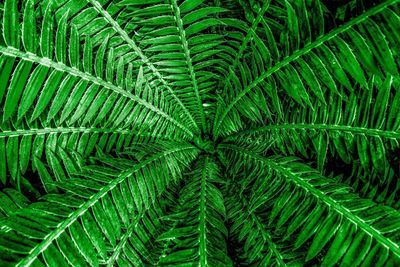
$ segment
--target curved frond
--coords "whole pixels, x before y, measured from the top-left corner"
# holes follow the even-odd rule
[[[379,264],[383,267],[385,263],[395,265],[399,262],[400,250],[395,238],[400,230],[397,223],[400,217],[400,213],[396,210],[375,203],[367,199],[363,199],[352,193],[349,188],[321,175],[316,171],[305,164],[299,163],[296,158],[275,156],[268,158],[258,155],[249,150],[232,145],[221,145],[220,149],[231,151],[232,160],[238,160],[251,159],[250,164],[258,165],[258,168],[266,168],[275,173],[274,179],[279,189],[271,189],[281,191],[274,201],[269,220],[273,221],[279,215],[286,215],[285,220],[289,219],[293,214],[286,214],[290,209],[296,213],[296,217],[292,224],[287,226],[286,233],[288,237],[300,230],[295,240],[295,248],[300,247],[312,238],[308,251],[306,259],[311,261],[325,246],[329,240],[333,240],[326,249],[327,253],[322,264],[324,266],[333,266],[340,262],[346,265],[375,262],[374,257],[380,257]],[[298,203],[308,203],[299,210],[294,210]],[[346,249],[343,249],[343,242],[346,242]],[[302,190],[298,194],[295,188]],[[349,235],[349,230],[355,234]]]
[[[345,1],[311,0],[108,0],[2,0],[0,6],[0,266],[321,266],[400,266],[400,65],[400,0],[359,0]]]
[[[39,202],[34,203],[3,222],[1,228],[6,231],[2,233],[0,244],[5,252],[2,256],[2,262],[14,262],[18,266],[24,266],[39,261],[59,260],[73,265],[89,263],[96,266],[99,262],[95,250],[99,253],[103,260],[107,258],[106,242],[115,247],[121,238],[128,238],[122,234],[123,224],[127,228],[131,215],[140,215],[151,207],[157,197],[167,188],[169,183],[179,178],[180,172],[176,173],[177,169],[182,168],[195,158],[198,151],[195,147],[187,144],[183,144],[170,148],[166,147],[162,151],[150,156],[122,171],[111,167],[92,166],[84,167],[81,176],[57,183],[58,187],[67,192],[66,195],[58,194],[47,195]],[[155,178],[145,180],[144,175]],[[102,238],[103,234],[107,238],[107,242]],[[175,161],[175,157],[179,158],[180,162]],[[76,243],[78,247],[74,246],[72,242]],[[108,162],[107,158],[101,160]],[[28,221],[31,226],[27,228]],[[64,255],[65,259],[59,259]]]
[[[52,1],[42,7],[43,16],[35,16],[41,9],[30,0],[23,4],[20,10],[9,1],[11,7],[3,12],[5,44],[0,44],[0,62],[1,70],[0,101],[5,105],[1,111],[2,119],[0,138],[1,151],[7,150],[7,161],[3,161],[0,172],[2,184],[8,183],[6,176],[10,174],[13,184],[19,187],[27,168],[32,165],[33,170],[37,169],[35,157],[41,159],[41,147],[48,138],[56,143],[57,139],[49,136],[61,136],[66,139],[61,146],[66,149],[70,143],[73,151],[78,139],[78,153],[85,156],[89,155],[93,150],[95,143],[112,135],[108,141],[108,151],[112,148],[117,138],[120,145],[124,142],[128,145],[133,136],[129,133],[137,132],[135,139],[143,135],[156,138],[162,134],[168,139],[189,138],[193,136],[192,129],[188,128],[178,114],[178,107],[172,105],[159,88],[152,88],[143,76],[143,70],[140,68],[135,82],[132,63],[126,63],[122,54],[115,65],[110,63],[117,58],[108,36],[99,46],[94,47],[93,41],[81,34],[68,10],[62,17],[58,16],[60,9]],[[21,24],[14,21],[15,25],[22,34],[14,32],[6,33],[7,21],[19,16],[24,13],[24,18]],[[7,43],[17,37],[16,43]],[[25,149],[24,153],[18,154],[19,149]],[[31,155],[30,151],[40,152]],[[20,162],[21,168],[14,164]],[[42,25],[38,30],[35,25]],[[96,58],[91,54],[96,52]]]
[[[193,168],[193,171],[187,174],[187,182],[180,192],[180,201],[175,214],[169,215],[174,217],[177,222],[172,228],[159,236],[157,240],[161,241],[166,240],[170,240],[172,244],[168,250],[160,260],[158,264],[165,266],[195,265],[204,266],[227,266],[231,265],[230,259],[227,255],[227,249],[225,241],[227,234],[227,230],[224,225],[225,211],[224,201],[221,193],[215,184],[219,182],[218,167],[212,158],[208,157],[203,157],[198,160]]]
[[[215,135],[225,135],[241,128],[240,114],[251,120],[260,120],[260,110],[268,115],[269,111],[266,107],[260,106],[259,99],[262,89],[266,90],[267,95],[273,99],[274,105],[279,108],[277,92],[279,85],[292,99],[301,105],[308,105],[312,108],[316,107],[310,101],[310,90],[321,103],[326,103],[323,91],[329,91],[342,96],[347,94],[345,90],[352,91],[354,85],[349,82],[348,76],[354,78],[356,84],[363,88],[369,88],[367,82],[368,78],[371,74],[382,75],[382,71],[398,76],[398,67],[394,58],[396,54],[396,38],[392,38],[389,30],[380,30],[378,25],[391,28],[390,24],[396,22],[382,23],[381,17],[390,14],[394,19],[398,19],[397,15],[393,15],[389,7],[396,4],[398,0],[388,0],[378,5],[325,34],[313,37],[314,41],[310,42],[310,38],[304,41],[303,48],[299,44],[299,30],[300,24],[292,7],[286,0],[286,11],[289,22],[286,31],[286,36],[281,36],[281,44],[275,40],[270,29],[268,35],[269,41],[276,42],[275,46],[292,52],[282,59],[278,56],[273,57],[271,52],[258,64],[267,68],[262,68],[254,75],[250,72],[241,72],[236,78],[239,82],[234,84],[235,92],[226,95],[227,100],[221,100],[213,131]],[[255,76],[253,79],[244,78],[243,74],[249,77]],[[384,54],[387,62],[380,60]],[[327,65],[323,62],[327,60],[333,64]],[[218,131],[222,125],[224,132]],[[301,23],[309,24],[308,20]],[[264,27],[269,28],[268,23]]]
[[[149,59],[136,44],[129,36],[127,32],[123,29],[121,27],[117,21],[113,19],[111,15],[101,5],[97,0],[88,0],[94,7],[108,22],[118,35],[119,34],[122,38],[137,55],[141,58],[142,62],[148,66],[148,67],[154,74],[157,78],[168,90],[174,99],[178,104],[193,123],[197,126],[187,108],[186,107],[175,93],[168,83],[163,77],[154,65]]]
[[[373,77],[370,82],[370,89],[359,94],[352,93],[347,100],[334,95],[329,98],[330,106],[321,106],[314,109],[309,107],[299,108],[297,113],[292,114],[288,113],[284,114],[285,117],[269,125],[242,131],[226,138],[226,141],[239,140],[250,143],[254,140],[274,140],[274,145],[279,153],[293,155],[298,151],[305,157],[309,157],[309,152],[306,148],[309,143],[313,143],[319,170],[323,169],[328,153],[337,154],[344,162],[349,163],[356,160],[360,160],[361,165],[366,168],[371,165],[383,173],[389,164],[386,158],[387,151],[396,147],[392,144],[400,139],[400,121],[398,117],[398,102],[400,98],[398,78],[390,75],[384,81],[377,77]],[[285,103],[282,107],[289,108],[290,103]],[[370,143],[370,150],[366,149],[366,143]],[[295,143],[295,148],[291,145]]]
[[[235,258],[237,258],[241,266],[281,266],[304,265],[305,252],[301,250],[294,252],[294,244],[290,242],[283,240],[283,235],[275,232],[273,227],[268,226],[267,218],[266,214],[257,214],[253,208],[267,193],[261,189],[256,190],[258,195],[252,195],[250,201],[241,194],[230,192],[229,197],[228,215],[231,225],[229,229],[231,234],[231,241],[238,248],[235,252]],[[233,192],[235,187],[230,187]],[[258,184],[262,185],[260,181]],[[265,190],[268,189],[261,187]]]

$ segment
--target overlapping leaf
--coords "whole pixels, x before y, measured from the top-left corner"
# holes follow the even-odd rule
[[[400,266],[399,167],[399,60],[399,0],[355,1],[340,2],[284,0],[215,1],[193,0],[124,0],[102,1],[92,0],[4,0],[0,5],[0,266],[193,266]]]

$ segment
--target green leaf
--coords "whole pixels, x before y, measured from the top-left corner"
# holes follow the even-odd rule
[[[4,40],[7,46],[9,46],[14,47],[18,49],[20,45],[19,16],[18,6],[18,2],[14,0],[7,0],[4,2],[4,6],[3,8],[4,12],[3,17],[3,34]]]
[[[352,241],[355,230],[355,228],[349,223],[345,223],[338,229],[338,233],[332,243],[323,261],[322,266],[334,266],[346,252]]]
[[[18,165],[19,149],[18,150],[19,141],[18,137],[10,137],[12,138],[8,138],[6,146],[6,157],[10,174],[14,182],[17,178],[19,171]]]
[[[224,23],[220,20],[213,18],[207,18],[203,20],[192,24],[186,28],[185,32],[188,37],[206,29],[210,27],[220,25],[224,25]],[[187,0],[190,1],[192,0]]]
[[[37,49],[37,42],[36,21],[34,11],[34,4],[33,0],[27,0],[26,3],[24,11],[24,16],[22,28],[23,42],[25,50],[30,52],[35,53]]]
[[[347,265],[352,264],[359,265],[364,257],[366,256],[371,245],[372,240],[370,236],[362,232],[359,232],[355,237],[353,241],[345,255],[342,262],[343,265]]]
[[[32,106],[33,103],[36,98],[38,93],[46,79],[49,69],[40,65],[38,65],[30,75],[30,77],[26,86],[23,92],[19,107],[18,108],[18,120],[20,120]]]
[[[55,265],[65,266],[65,267],[69,266],[65,257],[59,252],[58,248],[53,245],[50,245],[47,250],[44,251],[43,255],[45,263],[50,266]]]
[[[21,141],[20,144],[19,153],[19,157],[21,174],[24,174],[28,168],[31,154],[32,140],[32,136],[23,136]]]
[[[60,111],[63,106],[65,106],[65,102],[67,99],[72,89],[76,83],[76,78],[72,76],[67,76],[61,83],[55,96],[50,107],[50,109],[48,113],[47,120],[48,122]]]
[[[92,43],[91,39],[87,36],[85,39],[83,55],[83,68],[85,72],[90,73],[91,73],[92,69],[92,65],[93,51]]]
[[[185,13],[189,12],[193,10],[197,7],[202,4],[204,0],[185,0],[179,7],[181,13]]]
[[[339,60],[344,68],[345,69],[347,70],[349,74],[357,80],[362,86],[366,88],[367,87],[367,83],[365,77],[364,72],[361,67],[354,54],[351,50],[348,44],[342,39],[338,37],[336,38],[335,39],[335,43],[337,47],[338,51],[337,52]]]
[[[54,184],[53,185],[53,180],[51,176],[45,166],[39,159],[35,158],[34,159],[34,164],[38,170],[39,176],[46,192],[50,193],[53,192],[57,192],[57,190]]]
[[[58,62],[66,63],[66,50],[67,46],[66,41],[67,26],[67,22],[69,14],[68,10],[59,21],[56,33],[56,37],[55,48],[56,58]]]
[[[52,98],[53,95],[57,89],[57,87],[62,79],[63,73],[59,71],[52,71],[43,88],[40,94],[36,104],[32,115],[30,121],[34,121],[36,119],[41,115],[43,111],[45,111]]]
[[[69,49],[68,51],[69,61],[72,67],[78,68],[80,63],[79,62],[80,53],[79,34],[77,28],[74,26],[72,26],[71,29],[69,43]]]
[[[307,254],[306,260],[309,260],[313,258],[321,251],[338,229],[340,225],[341,220],[341,216],[337,216],[333,215],[326,218],[322,224],[311,244]]]
[[[42,27],[41,31],[40,42],[41,55],[46,58],[53,58],[53,51],[54,47],[53,38],[53,30],[54,26],[53,9],[52,11],[53,6],[53,2],[50,2],[46,7],[42,23]]]
[[[96,250],[104,260],[105,259],[107,258],[107,250],[104,239],[101,233],[101,231],[95,221],[92,215],[88,213],[86,213],[81,217],[83,228],[87,236],[88,236]]]
[[[16,75],[13,75],[8,91],[5,102],[4,109],[3,117],[3,121],[7,121],[13,114],[16,110],[22,93],[26,82],[29,76],[32,66],[32,62],[21,61],[17,66],[15,70]]]
[[[86,264],[82,256],[79,252],[77,248],[72,241],[70,237],[66,234],[61,234],[60,236],[56,241],[58,246],[64,257],[68,260],[69,264],[75,266],[82,265]]]
[[[228,11],[228,9],[217,7],[204,7],[206,8],[201,8],[191,12],[190,13],[185,15],[182,19],[183,24],[186,25],[193,23],[200,19],[212,14],[215,14]],[[192,3],[196,1],[191,1]],[[182,10],[181,8],[181,12],[183,12]]]

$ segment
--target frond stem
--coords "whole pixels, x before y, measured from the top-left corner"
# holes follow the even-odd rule
[[[124,90],[117,86],[109,82],[104,81],[101,78],[95,77],[90,74],[68,66],[64,64],[59,62],[55,62],[48,58],[43,58],[29,52],[23,52],[19,50],[12,47],[4,47],[0,46],[0,53],[8,56],[20,58],[20,59],[36,63],[46,67],[53,68],[59,71],[67,73],[71,75],[101,86],[107,89],[111,90],[132,100],[163,117],[179,128],[186,133],[191,137],[193,137],[193,133],[185,126],[160,109],[156,107],[150,103],[129,92]]]
[[[156,135],[144,133],[136,133],[129,129],[125,129],[119,128],[115,129],[109,128],[101,128],[71,127],[59,127],[55,128],[31,129],[18,129],[10,131],[11,130],[0,131],[0,138],[13,137],[25,136],[38,135],[42,135],[56,133],[79,133],[77,132],[84,133],[109,133],[128,134],[132,133],[139,136],[144,137],[164,137],[159,134]]]
[[[181,41],[182,43],[182,47],[184,51],[186,61],[191,79],[195,93],[196,96],[198,109],[200,114],[202,128],[203,134],[206,130],[206,122],[205,115],[200,95],[196,78],[196,74],[195,74],[190,53],[190,51],[186,37],[185,28],[184,30],[183,24],[180,13],[180,10],[176,0],[171,0],[172,6],[171,4],[174,14],[174,16],[180,36]]]
[[[227,77],[225,79],[224,84],[225,84],[223,92],[226,92],[226,89],[232,76],[232,74],[236,68],[239,61],[243,55],[243,54],[248,43],[251,39],[252,35],[255,34],[255,30],[258,25],[263,17],[263,16],[268,9],[270,4],[271,0],[268,0],[263,6],[258,13],[256,18],[255,18],[249,31],[248,31],[239,48],[239,50],[235,57],[234,61],[232,66],[229,67],[231,71]],[[215,119],[213,127],[215,128],[216,126],[217,121]],[[217,116],[214,118],[217,119]]]
[[[266,241],[268,243],[268,247],[272,250],[273,254],[275,254],[276,258],[276,262],[277,262],[279,266],[287,266],[285,262],[284,263],[283,258],[279,251],[277,249],[276,244],[272,241],[272,237],[271,236],[268,232],[263,226],[263,225],[258,217],[258,216],[251,212],[251,215],[257,226],[261,232],[261,233],[263,237]]]
[[[119,184],[134,173],[138,171],[142,168],[155,161],[166,156],[180,151],[189,150],[198,150],[191,145],[183,145],[180,147],[171,149],[158,153],[134,166],[134,167],[120,173],[118,177],[113,180],[107,185],[94,195],[86,202],[79,208],[72,213],[70,215],[67,219],[60,224],[58,226],[55,230],[47,235],[44,240],[30,251],[29,255],[19,262],[17,266],[29,266],[47,247],[51,245],[53,241],[59,237],[65,230],[81,216],[86,213],[89,209],[105,196]]]
[[[341,26],[331,31],[327,34],[318,38],[314,41],[304,46],[303,48],[296,51],[291,55],[287,57],[272,67],[267,70],[259,76],[234,98],[233,100],[227,107],[217,121],[213,130],[215,135],[217,135],[219,127],[227,115],[232,109],[241,99],[243,97],[260,83],[277,71],[301,57],[305,55],[310,51],[318,47],[324,43],[334,38],[338,35],[345,32],[352,27],[364,21],[370,17],[382,11],[387,7],[396,3],[400,2],[400,0],[388,0],[363,13],[359,16],[353,19]]]
[[[159,81],[166,87],[173,97],[181,107],[185,113],[192,122],[194,126],[198,129],[198,126],[194,119],[188,110],[183,103],[178,97],[168,83],[162,76],[160,72],[158,71],[154,65],[136,44],[129,36],[125,30],[121,28],[118,22],[113,19],[111,15],[107,12],[97,0],[88,0],[95,8],[98,12],[101,15],[110,23],[112,27],[122,38],[136,53],[141,59],[143,63],[147,65],[151,71],[155,74]]]
[[[199,231],[200,235],[199,238],[199,251],[200,259],[199,266],[204,267],[202,266],[207,266],[207,246],[206,241],[207,243],[206,236],[206,179],[207,171],[208,157],[206,157],[205,160],[201,178],[201,186],[200,191],[201,189],[200,204],[200,212],[199,216],[200,218]]]
[[[334,131],[347,132],[357,134],[363,134],[369,136],[377,136],[385,138],[400,139],[400,132],[394,131],[383,130],[372,128],[359,127],[344,125],[339,125],[317,124],[308,124],[298,123],[296,124],[286,123],[284,124],[274,125],[270,125],[262,127],[246,130],[232,134],[225,139],[225,141],[229,141],[233,140],[237,137],[243,135],[248,135],[257,134],[269,131],[280,130],[293,130],[297,129],[302,130],[319,130]]]
[[[289,169],[282,166],[278,163],[273,160],[266,158],[244,148],[235,145],[225,144],[221,144],[220,148],[230,149],[239,153],[244,154],[252,158],[257,161],[265,163],[269,167],[282,174],[291,181],[301,188],[307,191],[313,195],[322,202],[334,209],[337,213],[341,214],[361,229],[368,235],[375,238],[382,246],[386,247],[394,253],[395,255],[400,256],[400,249],[398,245],[391,240],[387,238],[380,232],[372,226],[367,224],[363,219],[358,216],[354,214],[348,209],[344,207],[337,201],[316,188],[311,184],[310,184],[295,173],[294,173]]]

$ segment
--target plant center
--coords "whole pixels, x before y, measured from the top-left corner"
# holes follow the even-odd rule
[[[200,149],[208,154],[214,154],[215,152],[215,144],[209,135],[204,135],[201,137],[195,137],[194,140],[194,145],[198,147]]]

